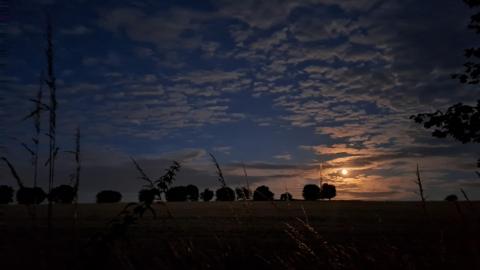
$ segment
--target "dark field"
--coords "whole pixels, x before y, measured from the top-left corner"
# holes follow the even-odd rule
[[[79,218],[76,225],[72,217],[73,205],[55,205],[54,212],[55,219],[51,241],[47,237],[45,216],[46,206],[37,207],[37,220],[35,226],[25,206],[0,206],[0,249],[1,269],[233,269],[467,269],[480,269],[480,225],[479,202],[468,203],[434,202],[428,203],[428,215],[424,213],[419,204],[412,202],[294,201],[290,202],[214,202],[210,203],[196,202],[169,203],[155,206],[157,218],[153,219],[152,214],[147,212],[137,225],[129,227],[127,236],[108,239],[95,237],[109,232],[108,222],[124,208],[124,204],[101,205],[89,204],[79,206]]]

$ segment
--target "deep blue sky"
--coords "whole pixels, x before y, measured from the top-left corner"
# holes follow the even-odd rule
[[[404,1],[331,0],[281,1],[65,1],[17,0],[9,3],[9,21],[7,25],[8,64],[2,75],[8,83],[0,91],[0,141],[2,154],[14,160],[26,182],[31,182],[28,156],[20,147],[20,142],[28,142],[33,131],[32,122],[20,120],[32,107],[28,100],[35,95],[39,75],[45,68],[45,9],[53,15],[55,51],[55,67],[58,80],[59,112],[59,143],[62,150],[71,150],[74,130],[78,126],[82,129],[83,162],[81,200],[90,202],[99,189],[117,189],[131,199],[142,185],[128,157],[134,155],[152,176],[158,176],[173,158],[185,164],[177,183],[216,188],[215,171],[206,153],[213,152],[222,165],[229,186],[244,185],[242,161],[253,185],[268,184],[277,195],[287,189],[298,197],[304,184],[318,182],[322,163],[324,180],[337,185],[338,199],[415,199],[413,182],[416,163],[420,164],[429,198],[440,199],[463,188],[474,198],[480,199],[480,181],[474,173],[479,152],[477,145],[462,145],[453,141],[431,138],[429,133],[407,119],[412,114],[442,109],[458,102],[473,103],[478,97],[478,88],[461,86],[450,78],[450,74],[460,71],[463,63],[463,49],[476,44],[475,34],[466,28],[471,12],[461,1]],[[58,184],[69,182],[68,175],[73,172],[72,156],[62,152],[59,158]],[[0,170],[0,183],[15,184],[3,164]],[[343,167],[350,171],[346,177],[338,174]],[[43,152],[48,141],[43,137]]]

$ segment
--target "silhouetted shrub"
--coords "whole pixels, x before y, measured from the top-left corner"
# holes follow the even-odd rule
[[[281,194],[280,199],[282,201],[289,201],[293,200],[293,196],[288,192],[284,192],[286,193]]]
[[[251,190],[245,187],[237,187],[235,190],[236,195],[238,200],[246,200],[250,199],[251,195]]]
[[[0,188],[0,204],[8,204],[14,201],[13,200],[14,191],[12,187],[4,185],[1,185]]]
[[[17,191],[16,195],[16,199],[19,204],[31,205],[32,204],[39,204],[43,202],[46,199],[47,195],[40,187],[36,187],[32,188],[28,187],[22,187]]]
[[[235,194],[234,190],[228,187],[223,187],[216,190],[216,197],[217,201],[234,201],[235,199]]]
[[[140,202],[142,202],[148,204],[152,204],[155,199],[156,196],[160,196],[160,192],[158,189],[154,188],[150,189],[144,189],[140,190],[138,198]]]
[[[256,188],[253,195],[253,200],[256,201],[268,201],[273,200],[274,196],[274,193],[271,192],[268,186],[263,185]]]
[[[122,198],[122,194],[119,192],[111,190],[104,190],[97,193],[96,198],[96,202],[99,203],[116,203],[120,202]]]
[[[60,185],[60,186],[53,188],[49,194],[48,195],[48,200],[49,200],[55,203],[70,204],[72,203],[75,197],[75,189],[72,187],[68,185]]]
[[[214,196],[214,192],[210,190],[207,188],[202,192],[201,192],[200,196],[203,201],[207,202],[212,200]]]
[[[334,185],[330,185],[330,184],[325,183],[322,185],[320,197],[322,199],[329,199],[329,200],[335,197],[336,195],[336,188]]]
[[[199,189],[194,185],[188,185],[186,186],[187,200],[192,201],[198,201],[199,197]]]
[[[308,184],[304,186],[303,190],[302,195],[305,200],[317,200],[321,198],[321,191],[318,185],[312,184]]]
[[[186,201],[187,199],[187,188],[183,186],[178,186],[170,188],[166,192],[166,200],[169,201],[173,202],[174,201]]]
[[[453,202],[458,201],[458,197],[454,194],[451,194],[445,197],[445,201]]]
[[[120,192],[112,190],[103,190],[98,193],[97,194],[97,203],[117,203],[121,201],[122,199],[122,195]]]

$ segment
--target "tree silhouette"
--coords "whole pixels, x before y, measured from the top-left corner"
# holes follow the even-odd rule
[[[280,200],[283,201],[291,201],[293,200],[293,196],[288,192],[284,192],[286,193],[282,193],[280,197]]]
[[[96,202],[99,203],[116,203],[121,201],[122,197],[121,193],[116,191],[110,190],[103,190],[96,195]]]
[[[216,193],[215,193],[217,201],[234,201],[235,199],[235,194],[234,190],[229,187],[225,187],[222,187],[216,190]]]
[[[0,204],[8,204],[14,201],[13,200],[14,191],[12,187],[5,185],[0,185]]]
[[[465,49],[465,56],[467,60],[464,64],[464,72],[462,73],[452,75],[453,79],[458,79],[461,83],[468,84],[478,84],[480,81],[480,47],[473,47]],[[467,28],[474,30],[478,35],[480,32],[480,11],[470,17],[470,22]],[[470,8],[475,8],[480,6],[480,2],[477,0],[463,0]]]
[[[317,200],[321,198],[321,191],[317,184],[306,184],[303,189],[302,195],[305,200],[310,200],[308,201]]]
[[[210,190],[207,188],[202,192],[201,192],[200,196],[203,201],[207,202],[212,200],[214,195],[214,192]]]
[[[438,110],[433,113],[423,113],[411,116],[410,119],[413,119],[416,123],[421,124],[427,129],[433,128],[432,137],[443,138],[450,136],[463,143],[476,143],[480,142],[480,100],[477,100],[477,106],[466,105],[461,103],[456,104],[450,107],[444,112]],[[465,48],[465,55],[466,61],[464,64],[464,72],[452,75],[452,79],[456,79],[463,84],[473,84],[475,85],[480,83],[480,47]],[[480,32],[480,11],[470,17],[470,21],[468,28],[474,30],[478,35]],[[476,0],[463,0],[471,8],[475,8],[480,6],[480,1]],[[480,167],[480,158],[477,163],[477,166]],[[477,173],[480,178],[480,173]]]
[[[39,204],[43,202],[46,199],[47,195],[40,187],[32,187],[34,188],[26,187],[22,187],[17,191],[16,195],[16,199],[19,204],[30,205],[35,204]]]
[[[454,194],[449,194],[451,195],[446,196],[444,200],[446,201],[453,202],[458,201],[458,197]]]
[[[253,200],[256,201],[270,201],[274,199],[274,193],[270,191],[269,187],[264,185],[263,185],[256,188],[253,195]]]
[[[167,190],[166,195],[166,200],[169,201],[173,202],[176,201],[186,201],[187,199],[187,188],[183,186],[175,186],[177,187],[173,187]]]
[[[320,197],[322,199],[329,199],[329,200],[335,197],[336,195],[336,187],[333,185],[327,184],[329,183],[324,183],[321,188]]]
[[[198,201],[199,197],[199,188],[194,185],[187,185],[186,187],[187,199],[190,201]]]
[[[448,108],[445,112],[439,111],[432,113],[424,113],[415,115],[410,117],[417,123],[422,124],[427,129],[433,128],[432,136],[439,138],[443,138],[450,136],[463,143],[480,143],[480,99],[475,106],[471,106],[460,103],[454,105]]]
[[[238,187],[234,189],[238,200],[246,200],[250,199],[251,195],[251,190],[250,190],[246,187]]]
[[[160,192],[159,189],[155,188],[151,188],[153,189],[143,189],[139,191],[138,199],[139,201],[140,202],[148,204],[152,204],[154,201],[156,197],[160,196]]]
[[[74,187],[67,185],[60,185],[60,186],[53,188],[49,194],[48,195],[48,199],[53,202],[55,203],[70,204],[72,203],[76,195],[76,192]]]
[[[20,177],[12,163],[8,159],[4,157],[0,157],[0,159],[6,163],[9,168],[12,175],[15,179],[19,187],[19,189],[16,194],[16,199],[19,204],[24,204],[29,205],[34,204],[38,204],[42,203],[45,199],[47,195],[41,188],[37,187],[25,187]]]

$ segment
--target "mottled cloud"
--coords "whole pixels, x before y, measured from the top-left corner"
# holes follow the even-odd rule
[[[134,4],[116,3],[92,3],[83,5],[89,12],[82,24],[64,21],[58,21],[59,88],[59,124],[64,135],[71,135],[77,125],[82,126],[88,145],[104,145],[115,149],[111,157],[137,155],[147,164],[164,164],[171,154],[185,151],[192,154],[184,180],[197,178],[200,186],[211,186],[214,173],[205,154],[207,148],[217,152],[233,185],[244,184],[242,159],[253,183],[268,183],[277,194],[287,189],[299,196],[304,183],[318,183],[319,179],[336,184],[340,199],[412,199],[414,170],[418,162],[435,199],[462,186],[471,188],[474,196],[479,196],[474,172],[478,146],[462,146],[450,140],[436,140],[407,118],[413,114],[443,108],[457,102],[470,102],[476,99],[476,92],[451,80],[450,75],[462,67],[462,49],[471,45],[472,39],[466,28],[470,11],[459,1],[440,3],[433,1],[365,1],[352,0],[248,1],[215,1],[203,7],[173,4],[160,6],[155,1],[138,1]],[[29,123],[13,120],[29,109],[28,99],[34,95],[39,72],[44,66],[41,49],[28,46],[43,43],[41,31],[26,18],[21,17],[9,27],[17,58],[11,65],[9,85],[15,92],[3,88],[0,111],[3,144],[15,150],[11,137],[28,140]],[[104,164],[103,159],[92,162],[98,166],[89,176],[93,179],[119,177],[127,188],[133,172],[122,172],[127,161],[122,158],[112,158],[114,164]],[[339,174],[341,167],[349,170],[347,177]]]

